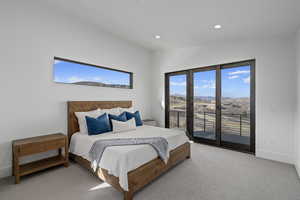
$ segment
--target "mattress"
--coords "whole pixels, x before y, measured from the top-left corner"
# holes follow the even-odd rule
[[[157,137],[161,137],[165,138],[168,142],[170,151],[185,143],[189,141],[184,131],[179,130],[162,128],[158,127],[143,125],[145,126],[140,126],[135,130],[126,132],[118,133],[114,133],[110,132],[98,135],[90,136],[86,134],[78,133],[73,134],[70,143],[70,152],[74,154],[82,157],[90,161],[89,155],[89,151],[95,141],[103,139],[124,138],[138,138]],[[126,191],[128,191],[128,184],[127,173],[158,157],[157,152],[149,145],[130,145],[126,146],[114,146],[106,148],[103,154],[100,162],[99,167],[107,170],[109,174],[119,177],[119,182],[121,187]]]

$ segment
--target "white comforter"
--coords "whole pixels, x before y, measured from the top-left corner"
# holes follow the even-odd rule
[[[119,181],[120,185],[124,190],[128,191],[128,186],[127,173],[154,159],[158,156],[156,151],[149,145],[130,145],[126,146],[114,146],[106,148],[102,156],[99,166],[101,168],[108,170],[108,173],[120,178]],[[70,144],[70,152],[77,155],[82,157],[90,161],[89,155],[88,154],[91,147],[95,141],[100,139],[123,138],[155,137],[162,137],[166,138],[169,144],[169,149],[170,151],[187,142],[188,142],[188,139],[183,131],[171,129],[168,129],[144,125],[136,128],[136,130],[127,132],[119,133],[111,133],[113,132],[92,136],[86,134],[78,133],[73,134]]]

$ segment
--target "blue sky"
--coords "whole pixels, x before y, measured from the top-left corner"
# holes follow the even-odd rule
[[[110,70],[94,67],[86,65],[77,64],[77,63],[68,62],[57,60],[55,60],[54,67],[54,82],[71,83],[85,81],[100,82],[108,84],[115,84],[130,85],[130,74],[126,73]]]
[[[177,75],[175,76],[170,76],[170,94],[174,95],[175,94],[186,95],[186,75]]]
[[[222,96],[225,97],[235,97],[233,98],[242,97],[250,97],[250,66],[244,66],[240,67],[225,69],[221,69],[222,85]],[[194,73],[194,96],[210,96],[215,97],[215,83],[216,77],[215,70],[211,71],[199,72]],[[170,76],[170,93],[175,94],[186,95],[186,75],[179,75],[175,76]]]
[[[227,69],[223,69],[221,74],[222,78],[222,96],[225,97],[250,97],[250,66],[242,66],[244,67],[231,68]]]

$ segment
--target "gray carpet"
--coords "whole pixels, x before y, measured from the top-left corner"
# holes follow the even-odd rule
[[[135,196],[134,200],[255,200],[300,200],[300,181],[293,166],[281,163],[256,158],[250,155],[199,144],[192,144],[192,158],[182,163],[146,187]],[[122,200],[122,195],[113,188],[103,184],[86,170],[75,164],[71,164],[69,168],[59,167],[28,176],[21,179],[21,183],[17,185],[13,184],[13,178],[8,178],[0,180],[0,200],[15,200],[19,199],[26,200],[92,200]]]

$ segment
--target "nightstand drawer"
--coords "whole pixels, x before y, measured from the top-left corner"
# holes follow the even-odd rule
[[[24,156],[43,152],[60,148],[65,146],[65,140],[63,139],[57,139],[59,140],[55,140],[44,142],[38,142],[30,144],[24,144],[19,146],[18,152],[20,156]]]

